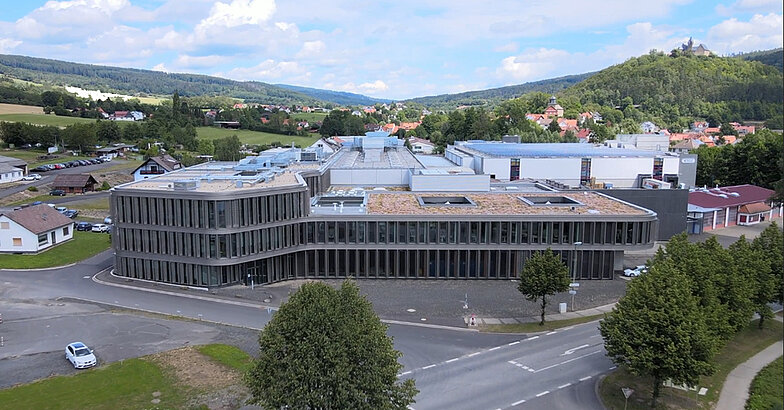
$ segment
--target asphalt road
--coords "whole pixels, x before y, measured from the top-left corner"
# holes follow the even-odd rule
[[[413,409],[495,409],[526,405],[539,407],[597,409],[603,408],[593,392],[596,377],[610,370],[611,364],[605,356],[596,324],[592,323],[537,336],[521,335],[485,334],[464,330],[391,324],[388,331],[397,349],[403,353],[401,378],[413,377],[420,391]],[[60,351],[73,335],[81,335],[95,346],[101,360],[110,361],[146,354],[145,346],[163,349],[179,346],[186,341],[195,344],[216,339],[208,324],[190,321],[166,320],[128,314],[106,313],[102,305],[124,307],[260,330],[270,319],[272,313],[243,301],[219,302],[210,299],[208,294],[195,298],[149,292],[100,284],[91,280],[94,274],[111,266],[113,259],[110,250],[77,265],[63,269],[25,272],[0,271],[0,299],[37,305],[45,312],[51,312],[38,319],[25,322],[25,343],[35,345],[29,353],[0,353],[0,375],[7,375],[26,367],[42,367],[39,375],[65,374],[69,371]],[[246,330],[248,336],[234,334],[234,342],[244,340],[246,350],[256,343],[255,330]],[[0,325],[0,335],[8,334],[12,339],[19,338],[10,333],[17,325],[4,314],[7,323]],[[0,376],[0,386],[7,385],[6,376]],[[203,329],[195,333],[187,329]],[[128,338],[132,332],[137,338]]]

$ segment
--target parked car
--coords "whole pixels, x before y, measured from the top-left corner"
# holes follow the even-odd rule
[[[63,215],[68,217],[72,219],[76,217],[79,213],[78,210],[69,209],[65,211],[64,210]]]
[[[40,174],[32,173],[34,174],[29,174],[23,177],[22,180],[27,181],[32,181],[39,180],[42,178]]]
[[[68,344],[65,350],[65,356],[75,368],[80,369],[92,367],[97,364],[97,360],[94,354],[94,351],[90,349],[82,342],[75,342]]]
[[[54,189],[49,192],[49,195],[54,196],[66,196],[66,195],[65,191],[58,189]]]
[[[48,172],[50,169],[46,166],[39,166],[37,167],[32,169],[32,171],[39,172]]]
[[[107,224],[112,224],[112,220],[111,216],[108,216],[104,218],[104,223]]]
[[[79,222],[78,224],[77,222],[76,229],[78,231],[91,231],[92,229],[92,224],[88,222]]]
[[[92,232],[107,232],[110,230],[109,229],[108,225],[104,224],[94,224],[91,229]]]
[[[41,201],[35,201],[31,204],[32,206],[39,205],[43,204],[43,202]]]
[[[108,162],[112,161],[112,157],[110,156],[103,156],[98,159],[102,161],[103,162]]]
[[[54,209],[59,212],[61,213],[65,213],[63,212],[67,211],[67,208],[63,206],[55,206]]]
[[[628,268],[624,270],[623,275],[629,277],[636,277],[640,275],[648,272],[648,267],[645,265],[639,265],[634,268],[635,269]]]

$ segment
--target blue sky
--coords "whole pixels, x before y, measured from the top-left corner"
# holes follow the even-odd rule
[[[782,0],[730,0],[724,1],[654,0],[642,1],[618,0],[493,0],[408,0],[359,2],[346,0],[117,0],[20,1],[0,0],[0,54],[17,54],[79,62],[178,72],[200,73],[240,80],[255,80],[361,93],[370,96],[398,99],[503,86],[597,70],[655,49],[669,51],[691,37],[720,55],[782,47]]]

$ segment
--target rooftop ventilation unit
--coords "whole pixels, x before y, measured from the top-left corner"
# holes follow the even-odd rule
[[[173,182],[172,187],[174,190],[185,191],[194,190],[199,187],[199,181],[191,179],[192,180],[178,180]]]
[[[577,206],[582,206],[582,203],[571,198],[566,196],[554,196],[522,196],[517,198],[532,206],[568,206],[572,207]]]

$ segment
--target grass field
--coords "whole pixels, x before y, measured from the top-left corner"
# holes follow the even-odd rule
[[[236,347],[228,345],[218,344],[211,344],[209,345],[198,346],[196,349],[202,354],[221,364],[242,372],[244,372],[251,366],[251,357],[243,351]]]
[[[746,405],[746,409],[784,409],[784,358],[780,357],[778,359],[761,370],[754,379],[750,387],[750,396]]]
[[[110,235],[103,233],[99,233],[74,231],[74,239],[69,241],[55,246],[39,254],[29,255],[4,254],[0,255],[0,266],[6,269],[26,269],[47,268],[66,265],[80,261],[95,255],[109,248],[110,246]]]
[[[274,142],[280,143],[283,145],[290,145],[293,141],[297,146],[304,147],[310,146],[320,137],[317,135],[305,137],[293,136],[254,131],[228,129],[213,127],[197,127],[197,134],[199,138],[214,140],[229,137],[233,135],[237,135],[241,142],[246,144],[261,145],[268,145]]]
[[[0,121],[15,122],[22,122],[40,125],[47,125],[63,127],[71,124],[96,122],[97,120],[93,119],[74,117],[57,116],[53,115],[37,114],[0,114]]]
[[[658,408],[700,408],[709,409],[715,407],[724,382],[730,371],[754,355],[782,338],[784,326],[781,322],[770,320],[766,321],[764,330],[758,329],[758,321],[755,320],[733,337],[721,351],[713,358],[717,370],[711,375],[700,379],[699,387],[704,387],[708,389],[707,394],[699,397],[694,391],[684,391],[672,388],[662,388]],[[622,366],[606,377],[601,383],[599,391],[603,402],[608,409],[624,409],[624,397],[621,391],[622,387],[632,388],[634,392],[628,403],[628,409],[649,409],[652,390],[652,379],[647,377],[640,377],[632,375]]]
[[[309,122],[317,122],[322,121],[327,115],[327,113],[293,113],[289,116],[296,120],[305,120]]]
[[[0,115],[5,114],[43,114],[43,108],[36,106],[22,105],[14,104],[0,103]]]

